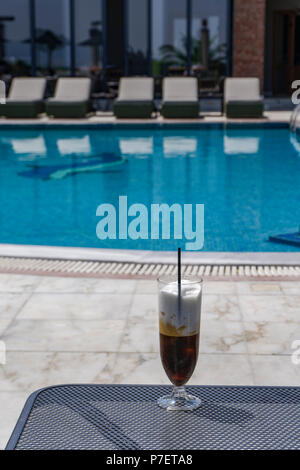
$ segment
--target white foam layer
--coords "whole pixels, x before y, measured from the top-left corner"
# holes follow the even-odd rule
[[[199,332],[200,324],[201,300],[201,285],[198,283],[192,283],[187,280],[182,280],[181,287],[180,311],[179,313],[178,290],[178,282],[172,282],[163,287],[160,291],[159,296],[159,308],[161,329],[165,330],[165,334],[185,336],[194,334]]]

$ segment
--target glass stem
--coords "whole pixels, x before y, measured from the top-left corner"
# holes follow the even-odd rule
[[[172,398],[179,400],[185,400],[187,395],[187,393],[184,386],[174,386],[172,392]]]

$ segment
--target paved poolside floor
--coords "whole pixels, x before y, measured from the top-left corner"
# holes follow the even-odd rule
[[[156,283],[152,281],[46,277],[0,274],[0,339],[5,342],[7,350],[5,365],[0,366],[0,448],[4,447],[28,395],[36,389],[50,385],[64,383],[169,383],[159,360],[158,345]],[[300,282],[266,282],[206,282],[204,291],[200,354],[197,367],[190,384],[300,385],[300,365],[294,365],[291,360],[292,342],[300,337]]]

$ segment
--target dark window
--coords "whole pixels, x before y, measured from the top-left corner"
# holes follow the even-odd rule
[[[39,72],[44,75],[68,75],[70,66],[70,40],[69,17],[70,13],[68,0],[51,0],[51,2],[43,0],[35,0],[36,10],[36,38],[37,60],[37,65]]]
[[[300,15],[297,15],[295,21],[295,65],[300,65]]]
[[[0,76],[11,75],[26,75],[30,73],[31,60],[30,49],[30,45],[27,41],[30,37],[29,9],[28,4],[28,0],[11,0],[0,2]]]

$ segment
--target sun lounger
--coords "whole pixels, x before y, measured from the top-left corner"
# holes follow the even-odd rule
[[[0,104],[0,115],[9,118],[34,118],[44,111],[44,104],[43,100],[46,86],[46,78],[24,77],[15,77],[12,82],[6,104]]]
[[[46,111],[49,116],[60,118],[78,118],[85,117],[91,108],[90,96],[91,84],[90,78],[68,77],[70,78],[59,78],[56,85],[55,94],[53,98],[49,98],[46,102]]]
[[[224,112],[228,118],[262,118],[264,108],[263,101],[260,95],[260,83],[258,78],[228,78],[225,80],[224,93]]]
[[[150,118],[152,113],[154,110],[154,82],[152,77],[123,77],[120,81],[118,98],[116,100],[114,104],[114,113],[117,118]]]
[[[194,77],[169,77],[164,79],[163,84],[163,98],[161,112],[162,115],[167,118],[195,118],[199,117],[199,109],[198,90],[197,79]]]

